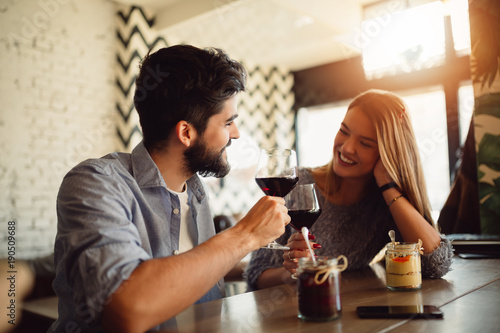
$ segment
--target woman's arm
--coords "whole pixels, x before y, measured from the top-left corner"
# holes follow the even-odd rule
[[[257,283],[258,289],[263,289],[287,283],[293,283],[295,280],[291,276],[290,272],[283,267],[279,268],[271,268],[266,270],[262,273],[258,279]]]
[[[435,250],[440,244],[441,239],[439,234],[435,228],[427,221],[403,195],[398,189],[394,188],[386,189],[382,194],[385,201],[388,205],[393,218],[405,242],[417,242],[421,238],[425,254]],[[379,187],[384,185],[392,181],[380,159],[374,169],[375,179]]]
[[[404,196],[398,197],[402,195],[397,189],[388,189],[383,194],[386,203],[390,204],[389,209],[398,228],[405,242],[418,242],[419,239],[422,240],[422,244],[425,253],[429,253],[436,249],[439,245],[441,240],[439,234],[435,228],[426,220],[423,217]]]

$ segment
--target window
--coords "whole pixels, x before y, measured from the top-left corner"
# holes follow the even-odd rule
[[[329,162],[332,157],[334,139],[340,127],[348,106],[348,102],[343,102],[332,105],[315,108],[302,108],[298,111],[297,118],[297,138],[298,162],[300,166],[313,167],[324,165]]]
[[[458,111],[459,117],[460,139],[460,145],[463,146],[465,142],[468,132],[474,108],[474,96],[473,87],[470,81],[462,84],[459,88],[458,93],[459,104]]]
[[[448,151],[447,125],[445,99],[444,91],[439,87],[423,91],[403,92],[398,92],[404,99],[408,106],[411,119],[417,142],[419,149],[427,187],[427,192],[434,216],[437,220],[438,213],[444,205],[450,191],[450,183]]]
[[[468,18],[468,0],[428,1],[391,1],[379,2],[366,6],[364,12],[365,20],[362,24],[362,41],[363,65],[367,79],[372,79],[417,71],[424,69],[443,65],[445,58],[445,32],[448,27],[452,31],[455,52],[461,55],[470,54],[470,32]]]

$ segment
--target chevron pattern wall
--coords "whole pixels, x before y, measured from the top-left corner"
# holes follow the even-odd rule
[[[116,33],[117,40],[116,51],[117,64],[115,81],[117,91],[115,108],[116,112],[117,124],[116,132],[121,151],[129,151],[139,143],[142,138],[137,112],[134,111],[133,97],[135,89],[135,80],[138,70],[140,61],[147,53],[151,49],[157,49],[168,45],[165,39],[157,34],[153,28],[154,22],[154,17],[143,9],[135,6],[122,6],[117,12]]]

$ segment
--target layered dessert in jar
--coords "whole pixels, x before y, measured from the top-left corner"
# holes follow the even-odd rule
[[[420,289],[422,283],[420,249],[419,243],[391,243],[387,246],[385,262],[386,260],[386,279],[387,287],[393,290],[411,290]]]

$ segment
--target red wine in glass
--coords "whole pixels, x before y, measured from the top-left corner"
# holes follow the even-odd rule
[[[290,215],[291,219],[290,225],[295,229],[300,232],[302,227],[306,227],[310,229],[316,220],[317,220],[321,213],[321,209],[311,210],[301,209],[289,209],[288,214]]]
[[[297,159],[295,151],[290,149],[276,148],[271,148],[269,149],[262,149],[259,156],[255,178],[258,185],[266,195],[284,197],[294,188],[298,181]],[[287,250],[289,247],[284,246],[274,241],[268,244],[266,248]]]
[[[303,184],[301,185],[297,185],[285,198],[285,205],[288,209],[288,213],[291,218],[291,224],[293,228],[300,232],[303,227],[311,228],[320,215],[321,211],[314,184]]]
[[[266,178],[255,178],[258,185],[266,195],[284,197],[294,188],[298,181],[298,177],[270,177]]]

